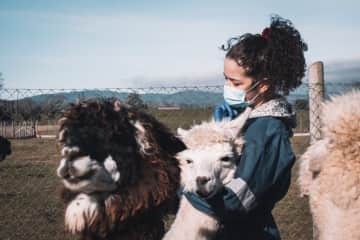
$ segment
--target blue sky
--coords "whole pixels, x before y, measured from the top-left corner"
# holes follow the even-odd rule
[[[230,37],[248,32],[257,33],[269,24],[271,14],[276,13],[292,20],[310,47],[306,55],[308,63],[321,59],[327,64],[338,62],[359,62],[360,56],[360,16],[358,12],[360,5],[359,1],[284,1],[221,1],[217,0],[167,1],[115,1],[105,0],[101,1],[81,0],[0,0],[0,71],[5,79],[5,88],[87,88],[160,86],[222,84],[221,76],[224,53],[217,48]]]

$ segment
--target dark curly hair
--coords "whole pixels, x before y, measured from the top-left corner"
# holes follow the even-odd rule
[[[301,81],[305,74],[306,66],[304,53],[307,49],[307,45],[303,40],[298,30],[294,28],[292,22],[277,15],[273,15],[271,19],[270,27],[264,29],[263,34],[253,34],[247,33],[238,37],[230,38],[225,45],[220,48],[227,52],[226,57],[234,60],[245,69],[247,75],[254,78],[256,81],[265,80],[269,82],[271,92],[279,92],[286,95],[300,85]]]

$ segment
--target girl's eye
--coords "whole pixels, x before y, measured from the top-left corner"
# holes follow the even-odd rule
[[[193,161],[188,159],[187,158],[186,163],[189,164],[193,163]]]
[[[225,156],[225,157],[220,158],[220,161],[225,162],[226,162],[230,161],[230,157]]]

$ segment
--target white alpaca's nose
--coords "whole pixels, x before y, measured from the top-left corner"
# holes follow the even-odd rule
[[[205,185],[209,180],[210,182],[210,178],[208,177],[202,176],[198,176],[196,179],[197,186],[198,185],[200,186]]]

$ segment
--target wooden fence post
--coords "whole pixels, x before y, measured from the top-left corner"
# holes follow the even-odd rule
[[[16,137],[15,134],[15,124],[13,119],[12,124],[12,130],[11,128],[12,132],[12,137],[15,138]]]
[[[38,120],[36,120],[35,123],[35,137],[40,137],[38,129]]]
[[[310,132],[310,143],[313,143],[321,138],[321,124],[322,103],[324,99],[324,67],[323,62],[318,61],[310,65],[309,70],[309,118],[310,124],[309,122]],[[317,240],[319,236],[318,235],[317,227],[313,223],[313,240]]]
[[[324,99],[324,69],[323,62],[318,61],[310,65],[309,70],[309,116],[310,124],[309,122],[310,132],[310,142],[312,143],[317,140],[321,139],[321,106]]]

